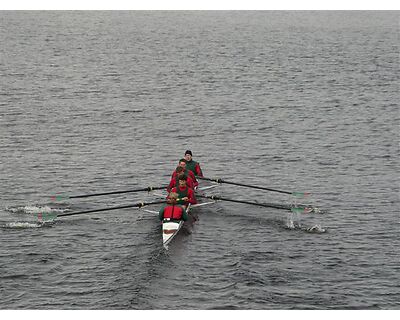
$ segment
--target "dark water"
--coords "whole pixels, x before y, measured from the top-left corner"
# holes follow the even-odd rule
[[[4,11],[0,13],[1,71],[0,111],[0,309],[399,309],[400,294],[399,239],[399,12],[117,12],[20,12]],[[304,190],[313,193],[307,200],[323,209],[325,214],[302,214],[299,221],[280,210],[224,202],[198,209],[199,222],[178,236],[167,251],[162,249],[159,223],[153,213],[131,209],[58,219],[53,224],[37,225],[34,213],[69,211],[118,205],[154,199],[153,195],[141,194],[51,202],[48,196],[57,193],[75,194],[116,190],[164,184],[183,153],[189,147],[207,176],[287,190]],[[266,202],[288,203],[291,198],[275,193],[222,185],[215,193],[229,198]],[[306,231],[315,225],[317,233]]]

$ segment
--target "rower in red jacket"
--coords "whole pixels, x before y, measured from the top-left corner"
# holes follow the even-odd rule
[[[203,175],[202,171],[200,167],[200,164],[192,159],[192,152],[189,150],[188,149],[185,153],[184,158],[186,162],[186,168],[194,173],[195,176],[203,177]]]
[[[168,188],[167,186],[167,191],[170,192],[172,188],[180,186],[179,185],[179,177],[184,176],[185,176],[185,172],[183,168],[184,167],[177,167],[176,172],[177,173],[174,179],[173,177],[170,182]],[[186,183],[189,188],[194,189],[194,185],[193,181],[190,177],[186,176]]]
[[[163,205],[159,211],[159,218],[161,221],[165,219],[178,220],[182,220],[187,221],[188,219],[188,215],[184,207],[180,205],[177,205],[177,201],[178,195],[175,193],[171,192],[168,197],[166,205]]]
[[[171,192],[179,194],[178,195],[179,199],[177,203],[183,205],[187,207],[190,202],[190,204],[194,204],[198,203],[195,197],[194,190],[190,188],[186,185],[186,178],[182,176],[182,177],[179,178],[179,186],[177,187],[172,188]]]
[[[178,166],[183,168],[186,176],[190,177],[192,179],[194,187],[197,187],[198,185],[198,183],[194,174],[194,173],[186,168],[186,161],[185,159],[181,159]],[[177,174],[176,169],[172,174],[172,175],[171,179],[175,178]]]

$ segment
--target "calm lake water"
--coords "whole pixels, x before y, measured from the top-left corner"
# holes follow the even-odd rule
[[[400,309],[399,203],[399,12],[369,11],[324,12],[266,11],[141,11],[47,11],[2,11],[0,22],[1,61],[0,122],[0,309]],[[311,192],[311,196],[301,200],[318,207],[325,213],[294,216],[283,210],[222,202],[193,210],[200,220],[182,231],[167,250],[162,249],[160,227],[156,214],[132,208],[56,219],[53,223],[39,224],[35,215],[108,207],[160,199],[157,195],[139,193],[53,202],[49,195],[113,191],[168,184],[169,177],[186,149],[191,149],[207,177],[286,190]],[[210,193],[233,199],[289,204],[291,196],[224,184]]]

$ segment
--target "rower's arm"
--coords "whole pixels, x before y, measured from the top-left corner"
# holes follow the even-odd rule
[[[196,174],[197,176],[202,177],[203,177],[203,174],[199,163],[197,163],[195,168]]]
[[[182,220],[187,221],[188,219],[188,214],[184,207],[182,205],[182,211],[183,209],[182,216]]]
[[[169,193],[172,189],[174,186],[175,188],[176,183],[175,179],[171,179],[171,180],[167,188],[167,192]]]
[[[159,213],[159,219],[162,221],[164,217],[164,210],[166,205],[164,205],[160,208]]]
[[[197,202],[197,200],[196,200],[194,191],[191,189],[189,189],[188,194],[188,198],[189,198],[188,202],[192,204],[196,204]]]

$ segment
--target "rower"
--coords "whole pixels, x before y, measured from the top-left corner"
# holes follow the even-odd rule
[[[163,205],[159,211],[159,218],[161,221],[168,220],[178,220],[176,221],[182,220],[187,221],[188,219],[188,215],[184,207],[180,205],[177,204],[178,193],[171,192],[168,197],[167,200],[167,204]]]
[[[178,166],[176,169],[176,174],[175,178],[172,178],[167,188],[167,191],[170,192],[173,187],[178,187],[179,185],[179,177],[184,176],[186,177],[186,183],[189,188],[194,189],[194,185],[193,181],[189,176],[185,176],[185,171],[183,168],[183,167]]]
[[[190,150],[186,150],[185,155],[184,153],[184,158],[186,162],[186,168],[194,173],[195,176],[203,177],[203,175],[202,171],[200,167],[200,164],[192,159],[192,153]]]
[[[180,159],[179,162],[178,167],[182,167],[184,170],[184,174],[192,179],[193,183],[193,186],[196,187],[198,186],[198,183],[196,178],[193,172],[187,169],[186,166],[186,160],[184,159]],[[175,178],[177,174],[176,169],[172,174],[172,175],[171,179]]]
[[[194,190],[190,188],[186,185],[186,177],[182,176],[180,177],[179,178],[179,186],[177,187],[173,187],[171,190],[172,193],[177,193],[179,198],[177,203],[183,205],[187,206],[186,207],[190,204],[196,204],[197,202],[196,198],[195,197]]]

